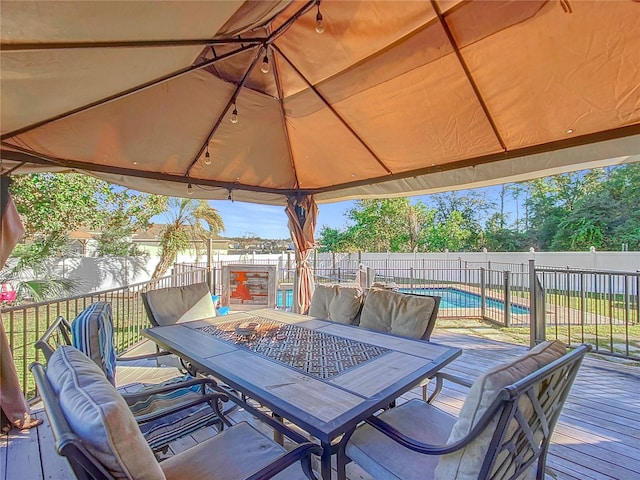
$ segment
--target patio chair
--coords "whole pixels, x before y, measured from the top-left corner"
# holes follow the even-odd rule
[[[311,454],[320,454],[322,450],[285,426],[274,425],[298,444],[289,453],[246,422],[241,422],[200,444],[158,463],[125,402],[96,365],[80,352],[70,346],[61,346],[52,355],[46,369],[39,363],[32,364],[31,368],[49,420],[58,454],[66,457],[77,479],[112,479],[119,478],[171,480],[185,479],[264,479],[274,477],[280,479],[316,478],[311,469]],[[216,392],[215,397],[222,399],[224,395]]]
[[[134,393],[121,394],[139,423],[144,436],[154,452],[163,452],[172,441],[214,424],[219,430],[231,424],[219,414],[223,407],[220,402],[211,402],[211,394],[221,389],[213,379],[196,379],[186,374],[158,384],[142,384],[139,390]],[[106,302],[95,302],[80,313],[71,324],[63,317],[59,316],[42,337],[36,343],[36,348],[41,349],[48,363],[56,350],[63,345],[73,345],[94,362],[101,370],[110,383],[115,384],[115,361],[112,367],[106,367],[111,363],[111,359],[115,360],[115,350],[113,344],[113,330],[110,304]],[[125,358],[129,361],[153,358],[158,354],[149,354]],[[83,341],[78,341],[77,337],[81,337]]]
[[[308,313],[309,316],[330,320],[345,324],[356,324],[358,321],[363,302],[363,291],[358,287],[335,285],[326,285],[320,284],[315,286]]]
[[[170,287],[141,292],[141,297],[150,322],[154,326],[163,326],[216,316],[216,311],[208,285],[204,282],[180,287]]]
[[[384,289],[371,288],[366,295],[362,309],[359,326],[364,328],[416,339],[429,340],[435,325],[440,302],[440,296],[415,295]]]
[[[371,288],[367,294],[361,311],[359,326],[369,329],[416,339],[429,340],[435,326],[441,297],[415,294],[409,294],[387,289]],[[423,398],[427,398],[427,388],[430,378],[422,382]]]
[[[490,369],[475,381],[468,394],[457,419],[428,403],[415,399],[369,419],[353,433],[345,449],[347,456],[376,478],[413,479],[490,479],[544,478],[546,471],[546,456],[554,428],[583,358],[590,349],[589,345],[583,345],[568,353],[560,341],[542,343],[515,361]]]
[[[168,287],[140,293],[150,323],[154,327],[172,325],[178,323],[207,318],[216,317],[217,312],[208,286],[205,282],[178,287]],[[180,358],[180,363],[187,372],[195,377],[198,373],[194,366]],[[158,352],[162,351],[156,346]]]

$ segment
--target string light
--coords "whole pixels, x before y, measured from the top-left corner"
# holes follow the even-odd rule
[[[204,161],[205,165],[211,165],[211,160],[208,148],[208,144],[207,143],[205,155],[205,159]]]
[[[324,32],[325,27],[324,29],[323,17],[320,11],[320,3],[318,3],[317,8],[316,22],[315,31],[320,34]]]
[[[193,190],[192,185],[191,183],[188,183],[187,189],[187,193],[188,195],[192,195],[193,194]]]
[[[228,200],[233,202],[231,190],[229,190],[228,193],[228,198],[227,198]]]
[[[234,104],[234,108],[232,112],[232,114],[230,118],[231,123],[236,124],[238,123],[238,114],[235,102]]]
[[[262,63],[261,68],[262,73],[266,74],[270,71],[270,67],[268,57],[265,53]]]

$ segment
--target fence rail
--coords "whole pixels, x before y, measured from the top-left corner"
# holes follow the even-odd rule
[[[41,353],[35,349],[34,344],[44,333],[58,316],[63,316],[71,321],[85,308],[95,301],[105,301],[111,303],[114,323],[114,342],[118,355],[142,341],[142,330],[150,325],[141,301],[140,292],[160,288],[185,285],[206,281],[207,270],[203,269],[193,269],[159,279],[110,290],[85,294],[67,298],[4,308],[0,311],[20,382],[27,399],[35,394],[35,385],[31,376],[28,372],[28,365],[33,362],[43,360]]]
[[[590,270],[562,269],[547,267],[536,267],[536,275],[545,291],[545,308],[547,337],[560,339],[569,345],[586,342],[592,344],[595,352],[610,355],[640,360],[640,272],[606,272]]]
[[[551,338],[559,339],[570,346],[586,342],[594,344],[594,352],[640,361],[640,272],[608,272],[547,267],[524,267],[520,264],[467,262],[460,260],[395,260],[384,258],[362,262],[376,271],[376,281],[406,292],[441,295],[439,318],[482,318],[513,329],[531,329],[531,343]],[[123,353],[142,339],[141,332],[149,324],[140,299],[140,291],[207,281],[215,293],[220,293],[222,265],[235,262],[214,262],[209,269],[205,263],[175,265],[173,275],[152,281],[139,283],[120,288],[58,300],[3,308],[1,313],[20,379],[27,397],[33,394],[33,384],[27,370],[28,363],[41,359],[33,344],[59,315],[72,319],[93,301],[109,301],[113,308],[117,353]],[[346,256],[313,260],[316,283],[354,283],[361,262]],[[295,260],[258,260],[251,258],[245,264],[278,265],[278,308],[290,308],[295,270]],[[540,283],[532,306],[530,282]]]

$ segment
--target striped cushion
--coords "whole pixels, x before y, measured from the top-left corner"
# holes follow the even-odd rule
[[[73,321],[71,325],[73,346],[84,353],[96,363],[103,371],[110,382],[115,385],[116,356],[114,344],[114,335],[111,305],[106,302],[95,302],[80,313]]]
[[[219,423],[219,419],[209,404],[203,403],[147,423],[139,426],[146,440],[152,449],[156,450],[177,439],[207,426]],[[130,404],[129,408],[136,417],[148,414],[192,400],[198,399],[201,395],[201,385],[195,385],[160,394],[153,394],[143,400]],[[194,378],[187,375],[183,377],[177,377],[159,384],[146,384],[135,393],[142,393],[164,386],[186,381]],[[207,393],[214,393],[208,385],[206,389]]]

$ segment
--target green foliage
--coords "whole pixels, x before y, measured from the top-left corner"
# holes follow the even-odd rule
[[[346,234],[336,229],[324,226],[319,231],[319,242],[318,252],[345,252],[350,250],[350,245]]]
[[[438,194],[428,197],[429,206],[419,202],[413,204],[406,198],[360,201],[346,215],[351,224],[343,231],[324,227],[319,233],[323,251],[369,251],[374,252],[448,251],[476,251],[484,247],[492,251],[527,251],[531,246],[539,250],[555,251],[588,250],[591,246],[606,250],[618,250],[625,244],[629,250],[640,250],[640,163],[616,167],[566,174],[503,186],[499,193],[498,210],[482,195],[472,191],[463,194],[455,192]],[[509,195],[515,202],[515,212],[504,211]],[[509,213],[515,213],[515,220],[509,225]]]
[[[136,230],[147,228],[152,217],[166,209],[166,197],[135,192],[83,174],[67,173],[63,174],[42,173],[16,176],[11,187],[11,191],[18,211],[23,218],[25,227],[25,239],[29,241],[45,237],[58,238],[83,228],[107,234],[106,239],[110,239],[110,232],[116,231],[127,237]]]
[[[83,174],[67,173],[63,174],[42,173],[16,176],[11,187],[12,196],[17,209],[23,219],[26,243],[17,247],[13,255],[14,261],[0,273],[3,282],[11,281],[17,285],[18,296],[42,300],[58,297],[65,293],[71,293],[78,283],[55,277],[42,269],[48,258],[68,254],[68,233],[82,229],[98,232],[98,251],[105,255],[134,255],[138,253],[130,240],[132,233],[138,229],[148,227],[150,218],[163,210],[166,204],[166,198],[160,196],[143,194],[126,189]]]

